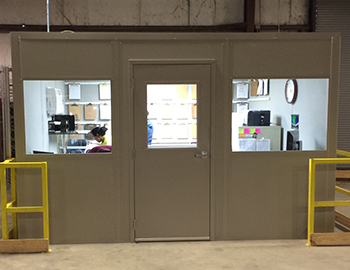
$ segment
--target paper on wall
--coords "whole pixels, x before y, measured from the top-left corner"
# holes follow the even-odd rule
[[[111,85],[109,84],[99,84],[99,99],[102,100],[110,100],[111,98]]]
[[[84,105],[84,108],[85,120],[95,120],[96,118],[97,110],[97,106],[94,104],[86,104],[88,105]]]
[[[110,104],[100,104],[100,119],[103,120],[110,120],[111,118],[111,108]]]
[[[75,116],[75,120],[81,120],[81,105],[79,104],[70,104],[68,105],[69,113],[70,114],[71,114]]]
[[[259,151],[270,151],[270,139],[258,139],[256,143],[256,150]]]
[[[237,113],[240,113],[248,110],[248,103],[237,103]]]
[[[247,99],[248,97],[248,91],[249,87],[247,86],[250,86],[246,83],[241,83],[237,84],[237,97],[238,99],[242,98]]]
[[[69,99],[72,100],[80,100],[81,98],[81,85],[79,84],[70,84],[68,85],[69,95]]]
[[[239,151],[255,151],[256,149],[256,139],[239,139]]]

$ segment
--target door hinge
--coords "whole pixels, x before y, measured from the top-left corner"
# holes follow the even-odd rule
[[[136,151],[135,148],[132,152],[132,156],[135,161],[136,155]]]
[[[137,222],[135,218],[133,221],[133,230],[137,230],[136,229]]]

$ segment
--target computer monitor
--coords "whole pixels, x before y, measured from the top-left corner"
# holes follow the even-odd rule
[[[286,150],[302,150],[301,147],[301,141],[299,139],[299,130],[289,130],[291,131],[287,131],[287,141]]]

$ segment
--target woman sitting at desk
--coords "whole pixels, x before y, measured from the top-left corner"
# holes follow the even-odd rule
[[[110,152],[111,152],[111,145],[108,145],[105,135],[107,130],[109,130],[104,126],[102,127],[97,127],[91,130],[92,135],[93,135],[95,140],[100,143],[99,145],[94,147],[92,149],[85,151],[88,153]]]
[[[102,127],[95,127],[95,128],[91,130],[92,135],[93,135],[95,140],[101,144],[99,145],[106,145],[108,144],[105,136],[106,132],[108,129],[104,126]]]

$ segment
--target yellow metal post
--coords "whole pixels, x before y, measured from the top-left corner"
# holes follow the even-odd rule
[[[350,206],[350,201],[315,201],[315,172],[317,164],[333,164],[342,163],[340,164],[350,163],[350,158],[314,158],[309,160],[309,187],[308,210],[308,241],[307,245],[342,245],[346,244],[350,245],[350,233],[314,233],[314,229],[315,207],[320,207]],[[335,187],[335,190],[344,194],[350,196],[350,191],[343,189],[339,187]],[[337,150],[337,154],[342,156],[350,157],[350,153],[348,152]]]
[[[7,213],[6,209],[7,199],[7,194],[6,175],[6,169],[5,167],[1,167],[0,172],[1,170],[1,177],[0,182],[1,180],[1,204],[2,228],[2,238],[4,239],[8,239],[8,230]]]
[[[0,241],[0,252],[22,252],[26,250],[29,252],[38,252],[43,251],[50,252],[48,247],[49,243],[49,226],[48,203],[48,189],[47,166],[47,162],[10,162],[15,159],[10,159],[0,163],[1,203],[2,217],[2,235],[3,237]],[[42,186],[42,206],[24,206],[18,207],[17,204],[16,175],[16,168],[41,168]],[[28,213],[31,212],[43,212],[43,231],[44,239],[33,239],[17,240],[9,239],[7,216],[8,213],[12,213],[13,224],[12,233],[13,233],[12,238],[18,238],[17,217],[17,213]],[[11,174],[11,201],[7,203],[6,170],[9,167]],[[14,241],[18,241],[16,246]],[[36,247],[32,247],[31,245],[37,245]],[[25,248],[22,248],[24,244]]]
[[[42,163],[42,197],[43,203],[42,201],[43,207],[43,222],[44,238],[49,238],[49,225],[48,206],[48,197],[47,170],[47,163],[45,162],[46,163]]]
[[[311,245],[311,234],[314,233],[314,216],[315,208],[314,204],[315,200],[315,164],[312,158],[309,161],[309,192],[308,211],[308,241],[307,245]]]
[[[15,168],[11,168],[10,170],[11,176],[11,201],[13,201],[13,206],[16,207],[17,205],[17,198],[16,179],[16,170]],[[13,238],[17,239],[18,238],[17,219],[17,213],[12,213],[12,234]]]

